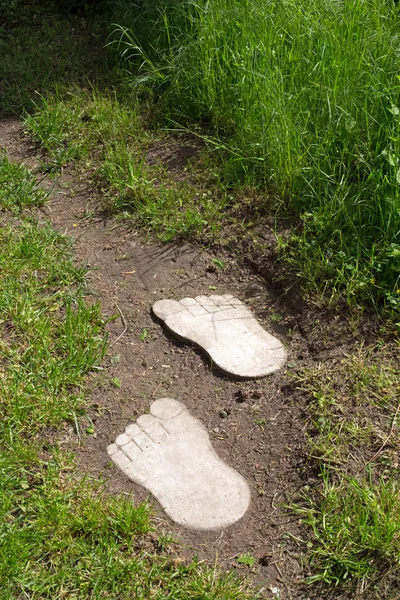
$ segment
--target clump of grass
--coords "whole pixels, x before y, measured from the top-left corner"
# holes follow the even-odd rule
[[[47,195],[45,191],[38,186],[35,178],[26,178],[24,168],[19,164],[9,162],[5,156],[0,154],[0,210],[6,210],[13,214],[17,214],[24,208],[41,205],[45,202]]]
[[[376,484],[367,479],[363,480],[352,478],[335,484],[325,479],[319,495],[313,498],[308,494],[304,494],[305,509],[297,508],[298,512],[303,515],[303,523],[311,527],[314,534],[311,553],[311,567],[315,573],[308,579],[309,583],[322,582],[330,584],[343,584],[350,580],[357,581],[359,589],[365,591],[379,585],[381,591],[390,589],[393,593],[397,586],[400,570],[400,489],[397,479],[379,480]]]
[[[310,396],[308,433],[309,437],[310,461],[319,474],[320,481],[305,487],[293,510],[301,515],[309,533],[308,548],[311,575],[308,579],[309,583],[319,582],[344,586],[348,584],[356,588],[363,598],[386,597],[387,590],[396,589],[400,568],[400,521],[398,517],[400,502],[398,451],[399,399],[400,372],[397,357],[398,346],[381,343],[368,349],[361,348],[358,352],[339,361],[329,362],[306,369],[296,375],[301,388]]]
[[[1,444],[12,443],[14,436],[26,435],[30,437],[47,426],[60,424],[65,419],[72,419],[84,405],[79,386],[84,375],[102,360],[106,347],[106,338],[102,333],[103,323],[98,304],[90,306],[84,303],[86,269],[72,265],[71,242],[48,226],[40,226],[33,220],[21,217],[18,221],[7,222],[0,229],[0,269],[2,274],[0,289],[0,428]],[[4,155],[0,162],[0,196],[2,208],[13,215],[25,206],[34,206],[42,203],[45,193],[25,168],[10,162]]]
[[[178,237],[186,238],[194,234],[207,234],[212,237],[221,227],[221,214],[228,202],[226,194],[220,191],[210,195],[186,181],[175,181],[161,165],[149,165],[145,159],[146,148],[151,141],[151,134],[142,131],[138,106],[103,93],[87,93],[78,91],[65,100],[55,96],[49,99],[43,98],[39,110],[25,120],[28,132],[47,150],[49,167],[57,170],[70,163],[93,170],[95,178],[103,191],[105,199],[104,207],[112,212],[134,218],[146,229],[157,234],[164,242]]]
[[[400,309],[399,274],[400,241],[399,234],[400,101],[397,9],[394,3],[377,0],[352,0],[348,2],[286,0],[279,2],[217,0],[213,2],[143,3],[141,14],[129,11],[129,3],[120,0],[114,37],[123,58],[130,62],[133,82],[153,89],[170,119],[183,123],[193,119],[210,121],[218,135],[224,137],[228,154],[225,163],[231,181],[249,177],[263,185],[289,209],[301,217],[302,229],[283,249],[295,265],[309,289],[323,289],[335,298],[344,293],[348,303],[385,303],[396,312]],[[143,27],[145,19],[152,24]]]
[[[398,391],[400,383],[400,371],[395,359],[385,352],[374,347],[367,350],[363,349],[333,366],[328,362],[302,371],[297,378],[303,390],[311,395],[309,410],[311,419],[310,430],[312,434],[310,438],[311,453],[321,466],[331,465],[349,474],[357,470],[363,470],[363,465],[372,457],[390,429],[392,420],[398,405]],[[393,468],[393,460],[396,465],[397,436],[394,435],[390,443],[378,457],[382,470]]]
[[[81,598],[98,597],[106,592],[121,598],[132,585],[132,578],[145,563],[142,559],[134,556],[135,546],[143,535],[149,531],[149,511],[147,505],[135,506],[131,499],[105,498],[88,482],[74,483],[65,473],[68,464],[62,454],[57,457],[57,452],[46,461],[27,459],[22,452],[20,444],[15,443],[16,458],[2,461],[0,512],[2,519],[2,535],[0,577],[3,597],[9,599],[23,595],[40,598],[53,598],[68,594]]]
[[[2,359],[0,365],[0,430],[12,436],[15,428],[19,435],[26,431],[32,433],[46,426],[58,424],[66,418],[72,419],[77,410],[82,406],[82,398],[78,386],[84,374],[100,362],[106,348],[106,340],[101,334],[103,324],[99,305],[88,306],[84,302],[86,269],[73,266],[69,240],[48,227],[38,226],[35,222],[23,221],[19,225],[10,223],[0,229],[0,268],[2,272],[0,291],[0,347]],[[20,189],[25,189],[33,204],[38,193],[34,181],[30,179],[26,170],[21,167],[14,171],[14,188],[8,197],[11,212],[15,211],[12,199],[18,206],[21,201]],[[0,164],[0,180],[4,171],[9,172],[9,165],[2,169]]]
[[[100,159],[119,148],[122,142],[134,144],[139,136],[139,123],[137,106],[133,103],[129,106],[120,102],[109,93],[86,92],[76,88],[74,92],[70,91],[68,98],[64,98],[58,94],[48,97],[42,97],[35,114],[27,117],[25,121],[26,128],[33,137],[48,153],[48,159],[49,167],[58,170],[73,162],[84,162],[89,160],[91,154],[95,154]]]

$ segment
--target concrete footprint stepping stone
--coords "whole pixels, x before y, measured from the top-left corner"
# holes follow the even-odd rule
[[[244,515],[250,503],[250,490],[244,478],[219,458],[212,446],[208,433],[200,421],[191,415],[183,403],[173,399],[165,398],[154,401],[151,405],[149,414],[141,415],[135,424],[130,424],[122,435],[118,436],[115,443],[108,446],[108,454],[116,465],[134,482],[148,489],[157,499],[172,520],[188,528],[208,530],[226,527],[234,523]]]
[[[174,334],[185,341],[192,342],[207,352],[214,364],[225,373],[235,377],[250,378],[262,377],[278,370],[282,367],[286,359],[286,352],[282,343],[268,332],[260,325],[251,312],[240,300],[231,295],[215,296],[199,296],[195,298],[184,298],[178,301],[168,299],[157,301],[152,308],[154,315],[165,323],[166,327]]]

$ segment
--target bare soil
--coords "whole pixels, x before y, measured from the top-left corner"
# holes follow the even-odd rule
[[[170,531],[179,543],[183,556],[197,555],[212,565],[237,569],[250,576],[263,591],[260,598],[309,599],[311,591],[300,583],[307,573],[298,541],[305,535],[297,519],[285,507],[304,484],[306,449],[304,410],[306,399],[293,383],[293,370],[308,363],[334,359],[359,342],[344,317],[322,315],[304,303],[296,291],[284,293],[274,280],[274,266],[267,254],[258,261],[258,275],[253,263],[237,254],[217,253],[226,267],[221,272],[214,264],[212,251],[191,244],[163,245],[147,241],[140,232],[101,214],[97,193],[91,184],[67,168],[55,182],[45,177],[41,185],[54,187],[47,205],[37,216],[73,238],[76,260],[87,264],[90,269],[88,280],[88,299],[101,302],[110,339],[110,347],[101,372],[91,374],[91,399],[87,417],[83,418],[79,432],[67,423],[62,434],[55,434],[59,443],[74,450],[80,471],[104,482],[106,494],[130,494],[136,503],[146,499],[154,506],[154,515],[166,532]],[[218,454],[245,477],[251,488],[253,504],[240,522],[220,532],[198,532],[186,530],[170,521],[156,501],[142,488],[134,484],[111,464],[106,448],[126,426],[148,410],[153,400],[167,396],[181,400],[206,427]],[[288,350],[288,363],[281,372],[257,381],[234,381],[213,370],[207,358],[198,350],[173,339],[151,315],[151,306],[156,300],[212,293],[219,294],[230,293],[245,301],[265,328],[282,340]],[[0,123],[0,144],[11,158],[40,173],[39,151],[23,134],[21,125],[17,120],[3,119]],[[183,162],[164,148],[156,155],[177,170]],[[237,557],[246,553],[256,557],[256,563],[252,569],[238,564]],[[178,151],[179,157],[192,155],[195,145],[189,140],[190,149]],[[85,432],[91,420],[95,427],[95,434]]]

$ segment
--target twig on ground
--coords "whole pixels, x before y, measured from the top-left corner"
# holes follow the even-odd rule
[[[270,564],[273,564],[277,570],[280,576],[281,582],[282,583],[284,582],[284,578],[281,570],[278,564],[274,559]]]
[[[124,335],[126,332],[128,328],[128,326],[124,316],[119,306],[115,301],[114,304],[116,307],[120,315],[122,322],[124,326],[124,329],[120,335],[110,344],[110,348],[114,346]]]
[[[76,414],[74,412],[74,421],[79,445],[81,444],[81,438],[79,424],[77,420]]]
[[[179,285],[174,287],[173,289],[176,290],[202,278],[206,276],[206,274],[202,274],[202,275],[197,276],[185,281]]]
[[[152,396],[154,397],[159,388],[161,387],[162,383],[161,381],[157,386],[155,390],[153,391]]]

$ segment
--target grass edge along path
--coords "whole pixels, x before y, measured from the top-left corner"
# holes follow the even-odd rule
[[[99,305],[86,303],[85,296],[86,269],[73,265],[70,240],[47,225],[40,225],[24,208],[42,204],[46,196],[23,166],[12,164],[3,155],[0,159],[0,380],[0,585],[2,600],[13,600],[20,597],[41,600],[67,597],[73,599],[162,599],[168,597],[185,600],[193,599],[228,600],[254,598],[247,585],[232,574],[224,574],[193,561],[182,561],[176,553],[173,544],[161,534],[154,533],[149,505],[134,505],[133,498],[105,496],[99,485],[83,477],[74,467],[73,455],[62,450],[54,439],[56,430],[68,421],[76,423],[86,407],[85,375],[99,363],[107,347]]]
[[[299,225],[281,247],[282,257],[295,267],[307,290],[322,292],[333,299],[343,296],[351,306],[368,304],[379,308],[383,304],[398,315],[400,310],[399,131],[400,98],[398,40],[398,10],[394,2],[378,0],[353,0],[346,2],[286,0],[266,3],[262,0],[219,0],[203,2],[161,0],[142,4],[139,12],[130,0],[117,0],[115,6],[113,41],[129,71],[132,88],[150,90],[163,109],[167,126],[185,126],[197,121],[210,124],[220,145],[227,150],[224,161],[225,179],[234,183],[249,180],[258,185],[261,193],[253,200],[266,210],[280,204],[282,209],[291,211]]]
[[[46,168],[57,172],[69,164],[91,173],[103,196],[103,207],[106,211],[137,222],[142,229],[156,236],[163,242],[179,239],[187,239],[192,236],[203,237],[210,241],[216,238],[222,227],[224,213],[233,198],[220,186],[211,188],[199,180],[194,183],[183,177],[175,179],[161,164],[150,164],[146,159],[146,153],[151,144],[159,141],[166,134],[159,131],[153,133],[146,127],[140,114],[140,105],[132,99],[120,98],[111,92],[95,90],[88,91],[76,89],[66,97],[55,95],[42,99],[36,111],[25,119],[26,132],[46,151]]]

